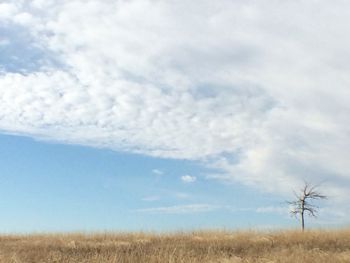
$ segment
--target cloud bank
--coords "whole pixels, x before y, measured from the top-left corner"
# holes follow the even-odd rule
[[[350,125],[349,52],[350,36],[349,31],[350,3],[342,0],[328,1],[269,1],[220,1],[146,0],[142,1],[82,0],[25,0],[19,1],[0,1],[0,131],[28,135],[35,138],[102,147],[168,158],[196,160],[223,172],[215,178],[237,181],[269,191],[283,193],[305,178],[312,181],[325,181],[331,194],[344,201],[350,185]]]

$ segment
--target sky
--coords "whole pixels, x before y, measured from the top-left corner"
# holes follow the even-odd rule
[[[320,204],[319,219],[310,221],[311,226],[328,227],[348,225],[350,178],[350,90],[349,86],[350,52],[349,1],[301,0],[217,0],[163,0],[0,0],[0,204],[2,211],[0,226],[1,232],[132,230],[170,230],[202,228],[272,228],[296,227],[298,222],[289,216],[285,202],[307,181],[318,186],[329,198]]]

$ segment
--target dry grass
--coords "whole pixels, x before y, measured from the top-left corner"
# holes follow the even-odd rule
[[[46,235],[26,235],[21,236],[7,235],[0,236],[0,262],[86,262],[184,262],[188,263],[195,262],[221,262],[225,263],[252,262],[289,262],[293,263],[306,262],[330,263],[343,262],[350,262],[350,229],[340,231],[312,231],[304,233],[294,231],[268,232],[234,232],[216,231],[168,234],[145,234],[141,233],[127,234],[68,234]]]

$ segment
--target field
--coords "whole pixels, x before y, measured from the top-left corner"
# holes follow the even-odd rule
[[[222,262],[226,263],[251,262],[289,262],[293,263],[304,262],[330,263],[343,262],[350,262],[350,229],[338,231],[307,231],[303,233],[295,231],[257,232],[251,231],[243,232],[209,231],[186,233],[162,234],[129,233],[83,234],[8,235],[0,235],[0,262],[100,262],[183,262],[187,263],[196,262]]]

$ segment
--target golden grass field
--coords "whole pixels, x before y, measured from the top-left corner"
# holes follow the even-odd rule
[[[182,262],[186,263],[197,262],[223,262],[227,263],[250,262],[289,262],[293,263],[306,262],[327,263],[350,262],[350,230],[341,230],[337,231],[307,231],[303,233],[296,231],[257,232],[251,231],[243,232],[209,231],[186,233],[162,234],[129,233],[111,234],[57,234],[35,235],[1,235],[0,240],[0,262],[98,262]]]

